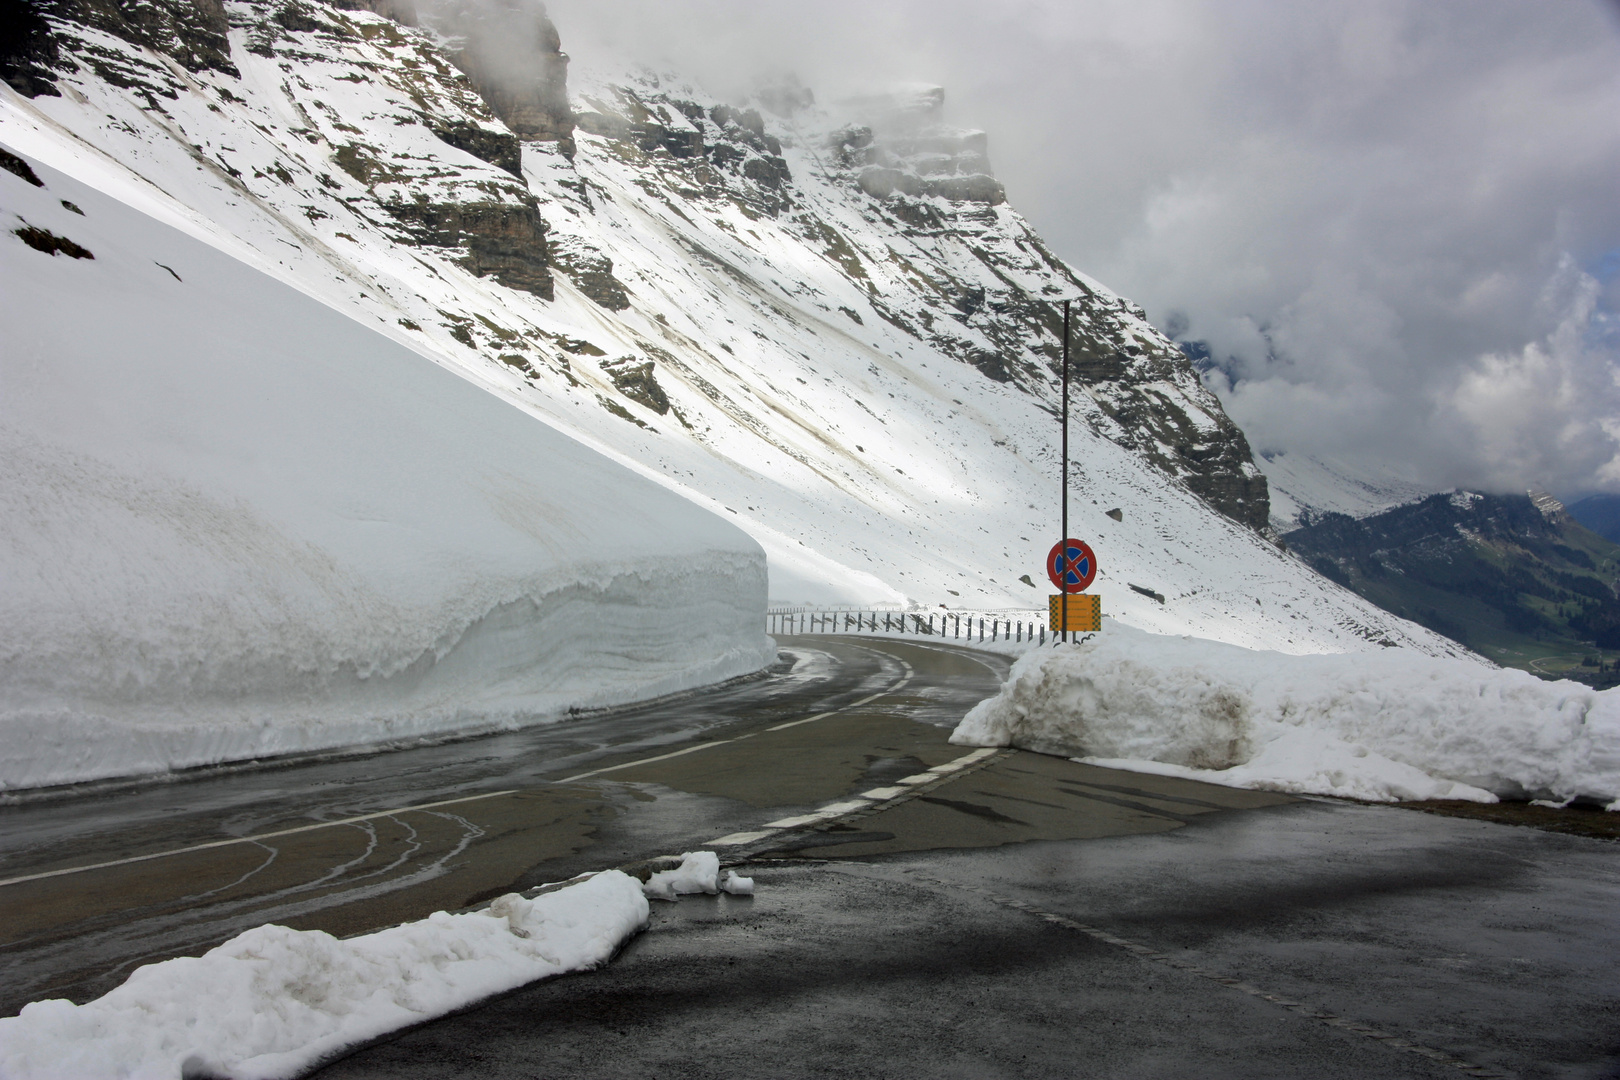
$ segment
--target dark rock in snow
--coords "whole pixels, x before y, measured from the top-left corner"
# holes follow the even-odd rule
[[[666,393],[654,377],[654,362],[649,360],[638,362],[630,357],[622,360],[604,363],[601,367],[622,394],[661,415],[666,415],[671,407]]]
[[[64,254],[74,259],[84,259],[93,260],[94,256],[89,250],[69,239],[30,225],[25,225],[12,231],[32,249],[54,256],[59,253]]]
[[[47,4],[33,0],[4,0],[0,5],[0,78],[24,97],[60,96],[52,77],[60,62],[60,52],[58,44],[45,15]]]
[[[418,26],[418,13],[414,0],[325,0],[332,6],[341,10],[366,10],[407,26]]]
[[[467,246],[462,263],[478,276],[491,276],[507,287],[524,290],[551,300],[553,286],[548,264],[545,225],[532,199],[526,203],[385,203],[382,207],[407,226],[418,243],[447,247]]]
[[[3,149],[0,149],[0,168],[12,173],[36,187],[43,187],[44,183],[34,172],[29,164],[22,158]]]
[[[612,260],[603,253],[570,236],[548,245],[552,260],[587,297],[604,308],[614,311],[623,310],[630,305],[629,297],[622,283],[614,276]]]
[[[447,144],[464,151],[521,179],[521,144],[515,136],[462,121],[453,121],[433,126],[434,134]]]

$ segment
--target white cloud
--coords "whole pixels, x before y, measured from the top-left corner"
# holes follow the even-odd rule
[[[1593,477],[1602,484],[1620,484],[1620,383],[1612,356],[1594,345],[1590,332],[1600,290],[1598,282],[1566,260],[1543,292],[1542,307],[1557,320],[1551,332],[1514,353],[1486,353],[1458,372],[1455,387],[1436,402],[1437,419],[1452,436],[1448,441],[1465,451],[1457,468],[1475,470],[1479,480],[1523,487],[1542,479],[1556,486],[1569,486]]]

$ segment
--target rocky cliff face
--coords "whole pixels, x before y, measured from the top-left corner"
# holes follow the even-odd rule
[[[461,69],[501,121],[519,138],[557,142],[565,154],[572,155],[574,121],[567,94],[567,56],[561,51],[561,39],[543,4],[527,0],[444,0],[425,9],[425,23],[446,37],[448,56]]]
[[[249,101],[229,86],[241,82],[228,37],[234,31],[243,50],[284,67],[283,99],[299,120],[286,130],[324,151],[324,166],[340,170],[366,189],[377,208],[401,226],[397,241],[445,250],[476,274],[549,299],[552,290],[543,216],[520,177],[521,145],[477,91],[423,36],[396,28],[418,21],[410,0],[341,0],[337,4],[279,1],[224,6],[217,0],[177,0],[157,4],[124,0],[46,0],[30,8],[40,27],[25,56],[14,50],[7,62],[7,81],[28,95],[57,94],[57,82],[83,71],[135,96],[155,115],[171,115],[164,104],[196,89],[158,61],[171,57],[191,72],[213,71],[231,79],[214,89],[223,103],[246,106]],[[367,138],[353,121],[385,119],[397,127],[417,129],[510,175],[445,169],[435,153],[421,153],[420,138]],[[293,89],[311,89],[320,81],[374,86],[377,93],[363,96],[358,115],[350,117],[335,103],[353,93],[300,97]],[[309,171],[307,158],[282,156],[256,175],[293,186],[295,172]],[[233,180],[252,188],[240,169],[222,165]],[[318,165],[315,180],[330,189],[336,182]]]
[[[331,161],[366,189],[415,244],[454,250],[473,273],[549,299],[553,264],[609,311],[624,310],[630,300],[608,254],[582,230],[563,230],[548,247],[546,215],[521,178],[522,142],[546,143],[572,159],[576,124],[699,204],[727,200],[773,220],[789,216],[864,293],[882,319],[994,381],[1016,386],[1050,406],[1061,350],[1056,295],[1075,296],[1071,371],[1099,408],[1091,418],[1100,434],[1137,453],[1230,518],[1259,531],[1268,530],[1267,490],[1243,436],[1200,383],[1181,352],[1148,323],[1142,310],[1086,281],[1055,256],[1021,220],[997,212],[1006,194],[990,168],[986,135],[945,125],[943,90],[926,86],[850,104],[857,121],[817,132],[811,94],[793,87],[766,93],[774,135],[761,112],[654,87],[607,85],[584,94],[577,114],[568,101],[566,54],[543,5],[529,0],[339,0],[338,5],[288,0],[232,4],[230,16],[219,0],[43,0],[32,10],[50,24],[96,29],[197,70],[237,75],[226,34],[234,23],[254,53],[358,81],[380,78],[435,138],[511,175],[511,179],[447,171],[406,148],[365,141],[324,101],[297,102],[330,147]],[[798,202],[782,134],[814,153],[824,179],[863,196],[858,210],[872,226],[910,241],[911,253],[893,255],[905,269],[881,283],[836,229]],[[49,67],[85,63],[115,86],[171,99],[180,90],[159,71],[145,77],[80,37],[65,62],[54,51],[62,33],[44,34],[7,71],[12,83],[44,88]],[[430,27],[442,46],[347,13],[376,12],[397,25]],[[560,194],[591,209],[578,180]],[[365,55],[389,52],[386,64]]]
[[[1061,368],[1060,316],[1049,298],[1054,291],[1074,297],[1070,349],[1071,374],[1092,395],[1103,415],[1098,432],[1144,457],[1230,518],[1266,533],[1269,509],[1265,477],[1254,467],[1248,442],[1189,367],[1182,352],[1148,322],[1142,309],[1096,287],[1059,260],[1027,226],[1009,234],[1001,215],[988,211],[1006,201],[1003,186],[992,174],[985,133],[951,128],[943,122],[943,93],[936,88],[922,89],[857,104],[873,115],[870,123],[848,126],[832,136],[833,161],[874,203],[873,212],[896,232],[960,242],[996,279],[988,288],[962,281],[947,268],[929,280],[932,303],[920,329],[936,348],[973,366],[986,376],[1041,396]],[[952,322],[982,331],[991,347],[960,333]],[[1023,283],[1044,279],[1038,292]],[[935,325],[938,313],[951,320]]]
[[[934,88],[853,104],[872,119],[821,130],[804,97],[792,98],[772,120],[781,134],[811,155],[819,178],[848,195],[867,226],[905,245],[876,260],[845,238],[833,223],[800,200],[779,138],[769,133],[759,111],[706,102],[659,86],[615,86],[585,95],[579,128],[610,141],[678,195],[699,205],[725,200],[794,227],[812,245],[820,247],[887,323],[996,382],[1012,384],[1051,407],[1061,367],[1061,313],[1054,296],[1075,296],[1071,336],[1071,374],[1099,408],[1089,418],[1099,433],[1136,452],[1231,519],[1269,535],[1266,478],[1254,467],[1248,443],[1172,342],[1148,323],[1145,312],[1075,273],[1017,216],[1003,211],[1005,189],[991,173],[986,133],[952,128],[942,122],[943,91]]]
[[[1175,346],[1133,305],[1060,261],[1008,203],[984,134],[948,126],[937,87],[827,106],[802,86],[768,87],[749,102],[721,101],[668,75],[573,70],[539,4],[459,5],[453,0],[225,0],[223,49],[205,49],[208,9],[184,0],[142,0],[164,13],[138,34],[133,20],[40,5],[27,56],[13,48],[7,78],[36,96],[0,109],[0,139],[14,122],[44,145],[63,134],[125,165],[193,229],[668,484],[736,516],[770,550],[778,597],[1002,606],[1040,603],[1033,580],[1051,538],[1063,299],[1073,303],[1074,531],[1103,545],[1105,606],[1140,623],[1281,647],[1339,647],[1406,638],[1400,626],[1327,586],[1265,540],[1267,491],[1246,443]],[[1231,631],[1229,614],[1270,590],[1278,601]]]
[[[95,29],[134,46],[171,58],[191,72],[212,70],[235,76],[238,72],[230,57],[227,17],[221,0],[175,0],[169,3],[150,3],[127,0],[11,0],[0,24],[0,76],[23,96],[57,95],[56,75],[76,60],[117,78],[118,65],[100,67],[106,58],[102,52],[79,43],[68,58],[63,56],[52,24],[69,23]],[[140,82],[129,82],[126,88],[140,90]]]

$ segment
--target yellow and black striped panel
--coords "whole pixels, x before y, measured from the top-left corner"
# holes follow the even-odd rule
[[[1053,631],[1064,630],[1086,632],[1100,631],[1101,609],[1099,595],[1078,593],[1067,595],[1066,624],[1064,626],[1064,596],[1058,595],[1049,597],[1050,626]]]

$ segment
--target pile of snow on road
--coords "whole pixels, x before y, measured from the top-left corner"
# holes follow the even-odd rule
[[[244,933],[199,957],[174,959],[140,968],[120,987],[82,1006],[61,999],[31,1003],[16,1017],[0,1019],[0,1075],[9,1080],[140,1078],[144,1080],[174,1080],[194,1076],[229,1076],[237,1080],[269,1080],[297,1076],[348,1047],[546,977],[596,967],[611,958],[621,943],[645,925],[650,911],[638,880],[617,870],[530,900],[512,893],[483,912],[455,915],[439,912],[424,920],[343,941],[322,932],[264,925]]]
[[[682,895],[704,893],[712,896],[722,892],[734,895],[753,895],[753,880],[728,870],[723,881],[720,877],[719,857],[712,851],[684,852],[678,866],[652,873],[642,887],[647,897],[665,900],[675,900]]]
[[[1178,636],[1159,636],[1108,622],[1102,633],[1081,644],[1031,652],[1014,665],[1000,693],[974,707],[950,738],[960,745],[1013,746],[1114,767],[1188,777],[1238,787],[1385,801],[1455,799],[1491,802],[1502,796],[1600,800],[1620,810],[1620,690],[1599,692],[1575,682],[1546,682],[1526,673],[1389,649],[1380,654],[1294,656]]]

